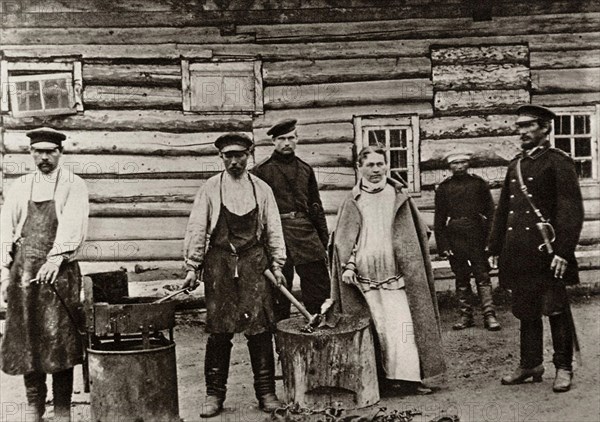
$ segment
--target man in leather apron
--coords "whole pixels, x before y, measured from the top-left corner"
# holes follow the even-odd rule
[[[1,217],[2,239],[2,295],[7,304],[5,332],[1,347],[3,372],[12,375],[24,375],[27,399],[30,407],[27,411],[28,420],[41,421],[44,413],[47,390],[45,374],[52,374],[55,421],[71,421],[70,410],[73,385],[73,366],[82,363],[83,357],[77,319],[81,281],[78,263],[72,258],[85,238],[88,214],[88,193],[83,179],[58,166],[65,135],[50,128],[40,128],[27,133],[31,143],[31,153],[38,171],[14,181],[7,194]]]
[[[501,379],[503,385],[521,384],[531,378],[535,382],[541,382],[544,370],[543,361],[543,331],[542,316],[549,317],[554,352],[553,359],[556,371],[553,389],[556,393],[570,390],[573,373],[572,363],[574,347],[577,343],[566,287],[579,282],[577,262],[575,252],[584,218],[583,204],[578,178],[573,160],[563,151],[552,147],[547,139],[555,114],[550,110],[536,105],[527,105],[519,107],[517,123],[523,152],[510,162],[495,215],[489,245],[491,267],[498,266],[500,285],[511,290],[512,312],[520,321],[520,365],[513,373]],[[552,226],[553,232],[541,232],[540,228],[550,229],[542,224],[546,221]]]
[[[207,395],[200,417],[211,417],[221,412],[225,398],[233,333],[244,333],[247,339],[254,379],[255,392],[261,409],[269,413],[282,405],[275,395],[273,337],[275,322],[273,307],[273,288],[264,275],[265,270],[271,270],[280,284],[286,282],[281,269],[285,262],[285,248],[279,213],[272,191],[266,183],[247,172],[246,167],[253,143],[246,135],[231,133],[220,136],[215,142],[226,170],[209,179],[198,192],[192,210],[185,237],[184,256],[188,271],[184,285],[193,288],[197,287],[199,276],[204,281],[207,312],[206,330],[210,334],[206,345],[205,364],[205,376]]]
[[[440,257],[448,259],[456,278],[455,285],[460,307],[460,319],[452,328],[456,330],[461,330],[474,325],[472,302],[471,273],[474,276],[483,314],[484,325],[490,332],[502,329],[496,318],[492,295],[492,287],[489,274],[489,267],[485,250],[489,230],[494,211],[494,205],[488,183],[480,177],[467,172],[470,158],[470,153],[453,152],[447,155],[446,160],[453,174],[439,184],[435,196],[435,210],[434,227],[436,242]]]
[[[287,258],[283,271],[288,284],[287,289],[291,290],[295,270],[299,277],[304,305],[311,314],[319,313],[321,305],[330,295],[330,278],[328,270],[326,248],[330,237],[314,171],[308,164],[295,155],[295,151],[298,140],[295,119],[287,119],[279,122],[269,129],[267,135],[272,137],[274,148],[273,154],[254,168],[253,172],[270,186],[275,196],[279,210],[285,239]],[[278,320],[290,317],[290,302],[278,292],[275,312]]]

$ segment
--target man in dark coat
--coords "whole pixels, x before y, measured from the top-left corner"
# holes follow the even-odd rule
[[[245,135],[232,133],[223,135],[214,142],[227,169],[207,180],[196,196],[186,231],[184,247],[184,258],[188,270],[184,286],[193,288],[197,287],[200,273],[204,282],[207,312],[206,329],[210,334],[207,342],[205,360],[205,376],[207,396],[200,417],[211,417],[221,412],[225,398],[233,334],[243,332],[247,339],[254,379],[255,392],[261,409],[270,413],[281,405],[275,394],[273,341],[272,336],[275,324],[273,309],[272,287],[264,275],[265,271],[270,270],[278,283],[284,283],[284,278],[281,269],[285,261],[285,249],[279,214],[273,193],[267,184],[247,172],[246,167],[253,141]]]
[[[541,382],[543,371],[543,334],[542,315],[549,316],[554,350],[553,362],[556,368],[553,390],[557,392],[569,391],[572,378],[572,363],[575,332],[565,285],[578,283],[578,270],[574,252],[579,238],[584,216],[581,193],[573,160],[563,151],[550,147],[547,136],[551,129],[551,123],[555,116],[552,111],[540,106],[528,105],[519,108],[517,122],[523,150],[509,165],[495,216],[489,246],[491,266],[499,265],[500,285],[512,291],[512,312],[521,321],[520,344],[521,364],[512,374],[501,379],[504,385],[520,384],[532,377],[534,382]]]
[[[492,298],[492,287],[489,275],[489,267],[485,251],[486,243],[494,210],[494,204],[488,184],[481,177],[467,173],[470,157],[467,153],[454,152],[445,157],[452,172],[451,176],[443,181],[436,190],[434,227],[437,246],[440,257],[447,258],[456,277],[456,291],[460,305],[460,320],[452,327],[457,331],[473,326],[472,291],[470,282],[471,272],[474,276],[481,304],[485,327],[489,330],[496,331],[502,329],[495,316],[495,310]]]
[[[253,172],[271,187],[276,199],[281,218],[286,247],[287,260],[283,270],[288,289],[292,287],[294,269],[300,278],[302,295],[302,299],[308,311],[312,314],[318,313],[322,304],[329,296],[330,281],[327,265],[326,249],[329,233],[315,175],[311,167],[294,154],[298,140],[295,118],[281,121],[270,128],[267,134],[273,138],[274,152],[270,157],[256,166]],[[277,295],[276,316],[278,320],[289,318],[290,312],[290,303],[282,294]]]

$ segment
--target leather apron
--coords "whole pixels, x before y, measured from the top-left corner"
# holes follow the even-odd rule
[[[224,176],[221,175],[220,187],[221,191],[221,200],[219,217],[211,238],[204,262],[203,280],[205,284],[205,291],[207,311],[206,331],[210,333],[237,333],[242,332],[247,335],[253,335],[273,330],[275,322],[273,311],[272,288],[262,273],[268,268],[268,260],[264,245],[257,237],[258,219],[258,206],[254,184],[251,180],[256,206],[246,214],[240,215],[231,212],[223,203],[222,181]]]
[[[2,363],[2,371],[11,375],[27,374],[33,372],[53,373],[71,368],[83,361],[82,349],[78,332],[61,302],[50,285],[30,282],[47,259],[47,255],[53,247],[58,226],[54,196],[60,175],[58,174],[52,200],[35,202],[30,198],[28,202],[27,215],[22,230],[21,238],[17,241],[14,258],[10,271],[10,279],[7,291],[8,299],[4,335],[1,347]],[[69,308],[72,315],[76,315],[80,300],[80,288],[81,278],[77,262],[63,262],[54,286]]]

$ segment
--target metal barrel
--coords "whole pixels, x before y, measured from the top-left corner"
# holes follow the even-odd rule
[[[178,405],[177,378],[175,344],[167,340],[151,340],[149,348],[143,348],[142,340],[103,342],[88,349],[90,385],[91,422],[127,422],[180,421]]]

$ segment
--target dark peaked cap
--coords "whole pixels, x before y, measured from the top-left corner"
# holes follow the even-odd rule
[[[517,120],[517,124],[534,120],[549,121],[553,120],[556,116],[554,112],[547,108],[541,106],[528,104],[521,106],[517,109],[517,113],[519,116]]]
[[[247,135],[240,133],[227,133],[217,138],[214,144],[217,149],[222,152],[235,151],[242,151],[249,150],[253,146],[253,142]]]
[[[287,119],[280,121],[274,125],[267,131],[267,135],[268,135],[274,138],[291,132],[296,129],[297,119]]]
[[[41,144],[38,146],[51,147],[51,143],[55,146],[61,147],[63,142],[66,138],[65,134],[54,129],[47,127],[41,127],[36,129],[26,132],[26,136],[30,138],[30,145]]]

